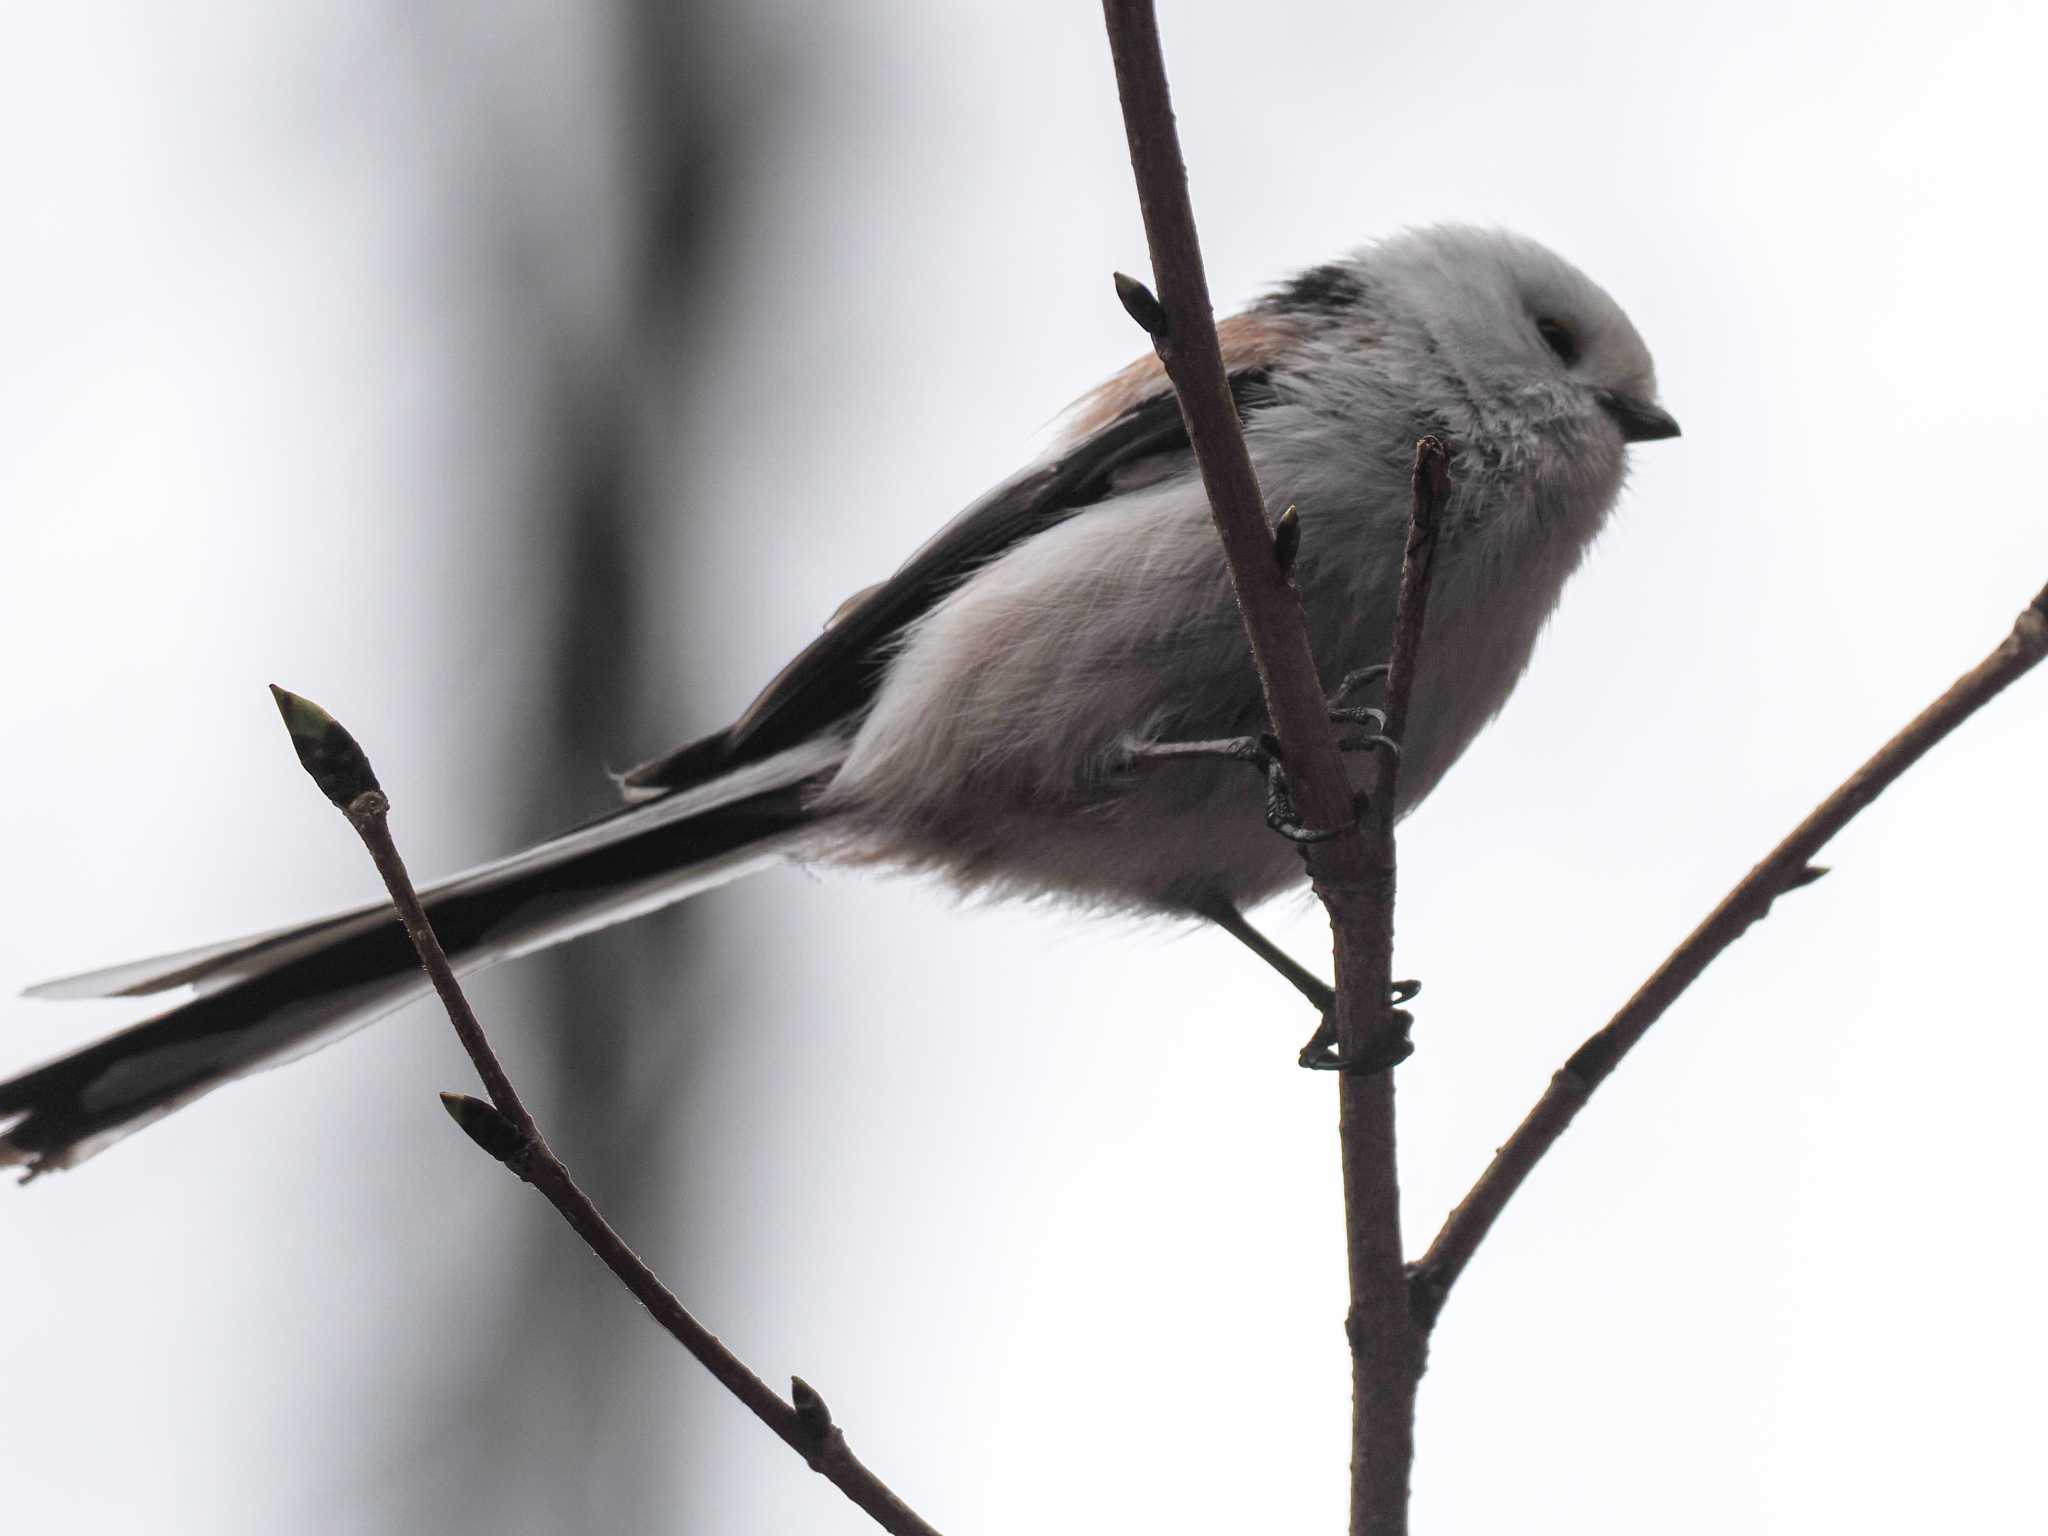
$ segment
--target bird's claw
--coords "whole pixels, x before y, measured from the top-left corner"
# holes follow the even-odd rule
[[[1300,846],[1332,841],[1349,828],[1312,828],[1304,825],[1294,805],[1278,741],[1270,732],[1215,740],[1179,742],[1130,742],[1128,749],[1132,761],[1217,757],[1242,762],[1259,769],[1266,781],[1265,822],[1272,831]],[[1383,732],[1387,722],[1386,711],[1376,707],[1347,705],[1344,701],[1359,689],[1388,675],[1389,666],[1379,664],[1347,673],[1329,699],[1328,717],[1334,725],[1368,727],[1364,733],[1339,737],[1340,753],[1383,750],[1399,757],[1400,743]],[[1362,817],[1369,804],[1362,791],[1352,797],[1354,819]]]
[[[1345,752],[1384,749],[1398,757],[1400,750],[1399,742],[1384,733],[1387,722],[1386,710],[1376,707],[1347,705],[1345,701],[1358,690],[1374,682],[1384,682],[1391,671],[1389,665],[1384,663],[1348,672],[1328,699],[1328,717],[1333,724],[1371,727],[1369,733],[1340,738],[1339,749]]]
[[[1387,1019],[1390,1027],[1368,1042],[1356,1057],[1346,1057],[1338,1047],[1334,1012],[1325,1010],[1317,1030],[1298,1054],[1298,1065],[1309,1070],[1341,1072],[1350,1075],[1369,1076],[1392,1069],[1413,1054],[1415,1047],[1410,1032],[1415,1018],[1399,1004],[1412,1000],[1419,992],[1422,984],[1414,979],[1393,982]]]
[[[1304,826],[1293,803],[1277,739],[1268,732],[1255,735],[1204,741],[1162,743],[1133,741],[1128,750],[1134,761],[1149,761],[1209,757],[1243,762],[1261,771],[1266,781],[1265,821],[1272,830],[1292,842],[1305,845],[1331,840],[1347,829],[1317,829]]]
[[[1371,683],[1385,681],[1391,670],[1391,663],[1382,663],[1351,671],[1345,674],[1329,701],[1334,713],[1350,695]]]
[[[1269,829],[1297,845],[1308,845],[1328,841],[1340,835],[1342,829],[1315,829],[1304,825],[1294,805],[1277,739],[1268,732],[1255,737],[1239,739],[1251,743],[1252,750],[1242,753],[1242,759],[1256,766],[1263,772],[1266,782],[1265,820]]]

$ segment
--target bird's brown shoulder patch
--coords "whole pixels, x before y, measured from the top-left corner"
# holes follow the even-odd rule
[[[1083,440],[1169,388],[1164,369],[1157,355],[1148,353],[1081,398],[1069,410],[1061,438],[1069,444]],[[1218,323],[1217,332],[1226,374],[1271,367],[1288,353],[1300,339],[1299,328],[1292,320],[1254,310],[1231,316]]]

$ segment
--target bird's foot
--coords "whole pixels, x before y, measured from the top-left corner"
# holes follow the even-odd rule
[[[1166,761],[1196,758],[1219,758],[1246,763],[1260,771],[1266,781],[1266,823],[1274,832],[1297,844],[1321,843],[1341,835],[1342,829],[1315,829],[1304,826],[1295,808],[1277,740],[1268,732],[1259,735],[1186,742],[1133,742],[1129,749],[1133,761]]]
[[[1392,985],[1389,1040],[1373,1043],[1354,1060],[1348,1060],[1338,1051],[1334,1020],[1336,1005],[1335,990],[1255,928],[1231,902],[1219,898],[1199,903],[1192,909],[1237,939],[1300,992],[1320,1014],[1322,1022],[1315,1035],[1298,1053],[1299,1064],[1306,1068],[1370,1074],[1396,1065],[1414,1050],[1408,1035],[1413,1017],[1399,1007],[1420,993],[1419,981],[1398,981]]]
[[[1320,1027],[1299,1052],[1298,1061],[1302,1068],[1364,1076],[1385,1072],[1408,1058],[1416,1048],[1410,1036],[1414,1015],[1398,1005],[1413,999],[1420,991],[1420,981],[1408,980],[1394,982],[1386,1029],[1367,1042],[1359,1054],[1347,1058],[1338,1048],[1333,1004],[1323,1010]]]
[[[1384,733],[1387,720],[1385,711],[1379,708],[1350,706],[1346,702],[1355,692],[1375,682],[1383,683],[1391,670],[1385,663],[1352,671],[1346,675],[1328,699],[1328,717],[1334,724],[1370,727],[1369,733],[1339,738],[1340,751],[1386,750],[1398,757],[1400,749],[1398,742]]]
[[[1293,842],[1305,845],[1328,841],[1341,835],[1345,828],[1308,828],[1296,811],[1278,741],[1269,731],[1253,735],[1180,742],[1131,742],[1127,749],[1133,763],[1209,758],[1243,762],[1261,772],[1267,784],[1266,823],[1273,831]],[[1360,688],[1385,678],[1389,668],[1382,664],[1348,673],[1328,701],[1329,719],[1336,725],[1368,727],[1367,731],[1339,736],[1340,753],[1381,750],[1399,755],[1399,743],[1384,733],[1386,713],[1378,708],[1348,706],[1345,701]],[[1352,802],[1354,814],[1362,814],[1366,805],[1364,794],[1356,794]]]

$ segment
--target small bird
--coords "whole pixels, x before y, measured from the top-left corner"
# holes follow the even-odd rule
[[[1242,911],[1304,879],[1298,848],[1268,828],[1265,784],[1239,762],[1145,753],[1149,745],[1255,734],[1266,727],[1262,696],[1179,408],[1156,358],[1145,357],[1078,402],[1049,452],[956,516],[889,578],[850,599],[732,725],[624,774],[625,809],[424,892],[443,944],[461,971],[563,942],[788,858],[930,871],[965,891],[1219,922],[1316,997],[1320,984],[1264,943]],[[1334,679],[1385,661],[1405,540],[1415,442],[1432,434],[1451,446],[1451,481],[1405,739],[1398,811],[1417,805],[1507,700],[1560,593],[1619,497],[1630,444],[1678,436],[1679,426],[1658,404],[1651,356],[1626,315],[1602,289],[1539,243],[1503,232],[1442,225],[1397,235],[1300,274],[1218,328],[1225,364],[1270,513],[1298,509],[1298,583],[1320,674]],[[426,983],[387,904],[46,984],[31,996],[122,997],[190,987],[193,996],[162,1014],[0,1084],[0,1161],[36,1173],[69,1166],[226,1082],[317,1048],[422,993]]]

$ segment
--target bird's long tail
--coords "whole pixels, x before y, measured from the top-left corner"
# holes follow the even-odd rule
[[[0,1165],[24,1165],[31,1175],[76,1165],[119,1138],[237,1078],[315,1050],[424,992],[428,984],[388,902],[256,936],[41,984],[28,995],[55,998],[131,996],[189,987],[195,995],[177,1007],[0,1084]],[[825,739],[615,813],[523,852],[440,883],[422,894],[436,930],[457,971],[466,973],[646,913],[800,851],[815,826],[804,805],[807,788],[836,767],[844,747]]]

